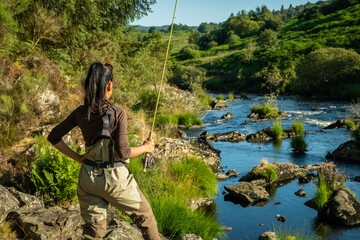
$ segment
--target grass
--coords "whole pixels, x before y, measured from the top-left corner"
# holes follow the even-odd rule
[[[140,188],[152,206],[153,211],[158,224],[158,228],[161,233],[171,238],[176,238],[186,233],[192,233],[202,237],[204,239],[212,239],[221,235],[221,227],[216,221],[214,216],[208,215],[201,211],[191,211],[187,204],[188,198],[204,197],[215,196],[217,189],[217,183],[214,175],[210,168],[197,158],[191,157],[187,157],[182,159],[177,162],[168,162],[164,160],[158,164],[155,168],[144,173],[142,171],[141,157],[131,159],[131,163],[128,166],[129,170],[135,177]]]
[[[223,95],[219,95],[215,98],[218,100],[224,100],[224,96]]]
[[[251,108],[251,112],[256,113],[260,115],[266,116],[275,115],[275,116],[278,115],[279,112],[277,108],[275,108],[267,106],[255,106]]]
[[[230,99],[234,99],[234,95],[231,93],[229,93],[227,98]]]
[[[17,236],[16,232],[12,230],[11,223],[10,223],[6,221],[2,221],[4,222],[0,223],[0,238],[17,238]]]
[[[276,169],[274,164],[269,164],[265,158],[262,163],[258,166],[257,166],[252,169],[252,173],[256,176],[262,177],[266,179],[267,179],[267,181],[271,183],[275,181],[276,181],[277,177]]]
[[[333,191],[333,188],[327,184],[327,182],[324,177],[319,176],[319,179],[316,188],[315,196],[313,200],[317,210],[320,211],[328,200]]]
[[[281,138],[283,134],[282,126],[282,122],[278,120],[275,120],[273,126],[272,130],[271,128],[272,135],[274,138],[278,140],[281,139]]]
[[[280,226],[281,227],[273,227],[275,228],[274,231],[276,234],[278,240],[282,240],[293,239],[290,237],[295,237],[296,240],[315,240],[319,239],[318,237],[313,235],[307,234],[304,233],[304,230],[300,229],[294,230],[293,229]]]
[[[299,137],[292,138],[291,141],[291,146],[295,152],[302,153],[304,153],[306,151],[307,145],[303,137],[301,136],[297,136]]]
[[[298,136],[302,135],[304,131],[304,124],[296,122],[295,121],[292,125],[292,129],[295,133]]]
[[[355,127],[356,126],[354,121],[349,119],[347,119],[346,121],[345,119],[345,124],[348,129],[354,129]]]
[[[188,127],[194,125],[202,125],[202,120],[193,113],[189,112],[184,113],[175,114],[169,113],[164,113],[158,116],[157,117],[156,122],[157,126],[164,126],[168,124],[171,124],[176,126],[180,125],[184,125]]]
[[[351,136],[358,141],[360,141],[360,126],[359,126],[354,130],[352,131]]]

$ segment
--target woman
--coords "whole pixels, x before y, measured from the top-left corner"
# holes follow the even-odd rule
[[[96,62],[90,66],[85,82],[85,97],[84,104],[72,112],[64,121],[59,124],[50,132],[48,139],[59,151],[82,164],[79,176],[79,182],[77,192],[81,210],[81,215],[85,222],[83,234],[85,239],[102,239],[106,233],[106,224],[107,210],[109,203],[126,213],[141,230],[144,239],[159,239],[156,221],[153,215],[151,207],[138,187],[134,178],[128,171],[125,165],[128,159],[146,153],[154,151],[154,140],[148,140],[138,147],[128,147],[127,116],[125,111],[121,108],[113,106],[108,100],[112,94],[113,86],[112,66],[108,64],[104,65]],[[86,145],[86,153],[82,156],[75,152],[62,140],[63,136],[76,126],[80,126]]]

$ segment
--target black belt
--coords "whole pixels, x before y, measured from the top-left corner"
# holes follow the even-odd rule
[[[125,164],[119,161],[117,162],[113,162],[113,164],[112,164],[109,162],[96,162],[88,159],[84,159],[83,163],[88,165],[91,166],[98,168],[107,168],[114,167],[125,166]]]

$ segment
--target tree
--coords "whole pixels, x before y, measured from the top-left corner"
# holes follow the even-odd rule
[[[197,43],[201,36],[200,32],[196,30],[192,29],[189,36],[188,41],[190,43]]]
[[[276,45],[278,41],[277,37],[277,33],[274,31],[270,29],[265,29],[264,31],[260,33],[259,40],[260,45],[264,47],[270,47]]]
[[[153,26],[149,28],[148,33],[153,33],[151,32],[156,31],[156,28]]]

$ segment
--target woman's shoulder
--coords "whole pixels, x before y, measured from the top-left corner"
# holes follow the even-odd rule
[[[111,105],[111,107],[114,111],[117,119],[119,119],[123,118],[127,116],[126,113],[126,112],[123,108],[113,105]]]

